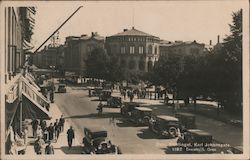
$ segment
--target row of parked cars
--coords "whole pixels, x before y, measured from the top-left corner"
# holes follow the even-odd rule
[[[241,151],[234,148],[228,145],[224,145],[221,143],[215,141],[210,133],[204,131],[197,128],[195,120],[195,115],[190,113],[176,113],[175,116],[159,115],[154,115],[152,109],[144,107],[139,104],[135,102],[126,102],[122,103],[121,98],[117,97],[111,96],[111,91],[107,90],[89,90],[89,96],[97,96],[102,101],[107,101],[106,107],[116,107],[120,108],[120,112],[122,117],[130,121],[136,125],[147,126],[149,129],[160,137],[169,138],[174,138],[178,137],[177,145],[173,146],[169,146],[165,149],[168,154],[175,153],[173,154],[198,153],[242,153]],[[98,133],[97,136],[89,136],[92,138],[86,138],[90,142],[86,143],[86,139],[82,141],[87,144],[83,146],[93,146],[88,148],[93,148],[91,149],[87,149],[86,153],[89,153],[90,150],[97,154],[117,154],[121,153],[119,147],[112,144],[107,138],[107,131],[103,130],[94,132],[94,131],[87,133]],[[92,134],[85,134],[85,138]],[[100,140],[103,138],[104,140]]]
[[[140,106],[138,103],[132,102],[127,102],[122,105],[121,110],[121,114],[126,118],[137,125],[141,125],[148,126],[150,130],[158,135],[158,136],[168,138],[174,138],[178,137],[177,145],[173,146],[168,146],[166,150],[167,153],[181,154],[200,153],[231,153],[238,154],[243,153],[237,149],[232,147],[228,144],[224,144],[215,140],[211,134],[205,131],[198,129],[196,125],[195,114],[180,112],[175,114],[175,116],[159,115],[152,115],[152,109],[145,107]]]

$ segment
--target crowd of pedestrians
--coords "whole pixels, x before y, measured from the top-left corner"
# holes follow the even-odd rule
[[[37,155],[38,154],[54,154],[54,149],[52,144],[50,143],[55,142],[57,142],[58,139],[61,132],[62,133],[64,130],[64,126],[65,120],[63,116],[63,114],[58,121],[58,118],[54,123],[50,123],[48,126],[47,123],[45,120],[40,120],[40,123],[37,119],[33,119],[31,123],[33,131],[33,136],[36,140],[34,144],[34,149]]]

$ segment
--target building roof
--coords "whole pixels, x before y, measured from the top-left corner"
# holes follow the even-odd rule
[[[175,41],[173,42],[165,40],[161,40],[160,45],[161,46],[173,46],[188,45],[194,44],[201,45],[205,45],[202,43],[198,43],[194,40],[195,41]]]
[[[122,32],[118,33],[114,35],[111,36],[141,36],[156,37],[154,36],[149,34],[136,29],[133,27],[131,27],[133,28],[129,30],[125,30]],[[158,38],[157,36],[156,38]]]

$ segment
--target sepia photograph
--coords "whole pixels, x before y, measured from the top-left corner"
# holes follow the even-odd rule
[[[0,13],[0,43],[1,117],[1,159],[107,159],[249,159],[249,21],[249,0],[228,0],[146,1],[68,1],[2,1]]]

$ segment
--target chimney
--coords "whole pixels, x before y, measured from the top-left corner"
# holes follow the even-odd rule
[[[209,43],[209,45],[212,45],[212,40],[210,40]]]
[[[218,35],[217,38],[217,43],[220,43],[220,35]]]
[[[94,35],[94,32],[91,32],[91,36],[94,37],[95,33]]]
[[[127,29],[122,30],[125,32],[129,30]]]

